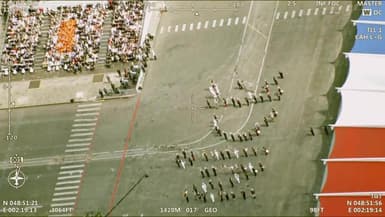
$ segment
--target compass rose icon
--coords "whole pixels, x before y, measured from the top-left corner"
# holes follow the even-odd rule
[[[19,169],[21,168],[17,168],[9,173],[8,178],[8,183],[13,187],[17,189],[23,186],[25,182],[26,179],[24,173]]]
[[[16,154],[12,157],[10,157],[10,161],[9,162],[14,165],[15,169],[10,172],[8,176],[8,182],[10,185],[11,186],[17,189],[23,186],[26,180],[25,174],[21,171],[21,165],[23,162],[23,157],[21,157]]]

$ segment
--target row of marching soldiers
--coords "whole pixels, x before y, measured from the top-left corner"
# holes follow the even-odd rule
[[[273,100],[271,92],[271,88],[268,81],[266,79],[262,88],[262,92],[257,95],[247,90],[248,96],[244,97],[245,105],[250,106],[251,103],[262,103],[266,101],[272,102]],[[214,104],[217,105],[219,104],[220,95],[220,91],[218,85],[212,79],[209,87],[209,91],[214,99]],[[243,104],[244,105],[239,97],[232,97],[228,98],[222,97],[223,107],[227,107],[231,103],[235,107],[241,108]],[[284,94],[284,90],[278,85],[279,83],[277,77],[273,75],[273,82],[276,86],[277,91],[273,94],[277,97],[278,102],[282,98],[280,97]],[[247,89],[245,86],[244,81],[240,80],[237,80],[238,89]],[[207,98],[206,103],[208,108],[215,108]],[[284,77],[283,73],[279,71],[278,78],[283,79]],[[266,94],[267,100],[265,97],[262,93]]]

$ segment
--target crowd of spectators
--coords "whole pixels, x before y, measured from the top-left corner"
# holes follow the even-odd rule
[[[34,55],[36,48],[38,45],[38,39],[41,34],[40,29],[42,22],[42,17],[43,15],[41,11],[33,9],[23,10],[20,9],[12,11],[9,15],[5,38],[4,46],[2,51],[1,60],[2,70],[5,74],[9,73],[8,69],[10,69],[13,74],[21,73],[24,74],[27,72],[33,72],[34,59]]]
[[[87,69],[93,69],[97,60],[102,32],[102,26],[107,13],[106,5],[102,4],[98,4],[94,5],[87,5],[84,9],[80,6],[70,7],[59,7],[58,10],[53,10],[49,11],[50,21],[49,39],[46,45],[46,51],[45,60],[42,67],[46,67],[48,71],[63,69],[67,71],[81,71],[84,66]],[[59,35],[62,22],[70,21],[71,20],[75,21],[74,35],[68,35],[68,37],[74,37],[74,43],[67,45],[71,48],[60,49],[63,45],[60,41],[61,35]]]
[[[117,1],[113,8],[113,19],[111,31],[111,35],[108,42],[107,62],[115,62],[119,61],[123,62],[127,62],[134,59],[139,52],[140,47],[139,46],[140,34],[142,29],[142,25],[144,14],[144,4],[143,0],[137,1]]]

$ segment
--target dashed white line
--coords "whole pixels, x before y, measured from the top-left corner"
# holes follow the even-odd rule
[[[318,15],[319,8],[316,8],[314,12],[314,15]]]
[[[193,29],[194,25],[195,24],[191,23],[189,29],[191,32]]]
[[[201,27],[201,22],[198,22],[197,25],[197,29],[198,31]]]
[[[242,20],[242,24],[245,24],[247,19],[245,15]]]
[[[207,29],[209,24],[209,21],[205,21],[204,28]]]
[[[66,203],[57,203],[51,204],[51,207],[59,207],[72,206],[76,203],[74,202],[70,202]]]
[[[75,197],[63,197],[59,198],[54,198],[53,197],[52,202],[65,201],[74,200],[77,198]]]
[[[325,15],[326,13],[327,8],[323,8],[322,13],[322,15]]]
[[[224,20],[225,19],[221,19],[219,25],[221,28],[223,26]]]
[[[91,132],[87,132],[89,133],[75,133],[70,135],[70,137],[80,137],[87,136],[91,136],[95,133]]]
[[[231,24],[232,18],[228,18],[227,22],[227,26],[230,26]]]
[[[334,14],[334,7],[331,7],[330,12],[330,14]]]
[[[62,180],[73,179],[81,178],[81,175],[73,175],[69,176],[64,176],[58,177],[58,180]],[[76,179],[75,181],[77,181]],[[79,179],[78,181],[80,181]]]
[[[277,21],[280,17],[280,15],[279,11],[276,15],[276,16]]]
[[[76,186],[72,186],[60,187],[55,187],[54,191],[55,189],[55,191],[68,190],[78,189],[79,187],[77,184]]]
[[[80,152],[87,151],[90,149],[88,148],[79,148],[77,149],[66,149],[65,152],[67,153],[76,152]]]
[[[62,192],[54,193],[53,197],[54,195],[54,197],[57,196],[70,195],[74,195],[78,193],[78,191],[69,191],[67,192]]]
[[[90,141],[93,139],[91,138],[84,138],[82,139],[71,139],[67,142],[73,143],[71,142],[81,142]]]
[[[95,128],[79,128],[75,129],[71,129],[71,132],[90,132],[95,130]]]
[[[98,107],[93,107],[95,108],[89,108],[77,109],[77,112],[83,112],[94,111],[98,111],[102,108]]]
[[[294,11],[293,9],[291,16],[291,18],[294,18],[296,13],[295,9]]]
[[[178,30],[179,26],[177,25],[176,24],[174,31],[177,32],[178,32]]]
[[[85,118],[83,119],[76,119],[73,121],[78,122],[93,122],[97,121],[97,118],[87,118],[89,119]]]
[[[186,27],[186,24],[183,24],[182,27],[182,31],[185,31]]]
[[[310,7],[307,11],[306,16],[309,16],[311,14],[311,10],[312,10]]]
[[[236,25],[238,25],[239,21],[239,17],[236,17],[234,23]]]
[[[71,174],[69,175],[79,173],[83,173],[83,169],[78,169],[80,170],[69,170],[61,171],[60,170],[59,175],[67,174]]]
[[[216,26],[216,20],[213,20],[212,27],[213,28],[217,27]]]
[[[343,7],[343,5],[341,5],[338,7],[338,11],[341,11]]]
[[[92,126],[96,126],[96,123],[83,123],[81,124],[73,124],[72,127],[83,127]]]
[[[167,32],[171,32],[171,26],[168,26],[167,31]]]
[[[96,113],[84,113],[76,114],[76,117],[91,116],[98,116],[99,114],[99,112],[94,112]]]
[[[73,181],[69,181],[57,182],[56,185],[61,185],[72,184],[76,184],[80,183],[80,180],[75,180]]]
[[[93,107],[102,105],[102,103],[95,103],[91,104],[79,104],[78,107],[80,108],[89,107]]]
[[[71,148],[76,147],[85,147],[90,146],[90,143],[77,143],[73,144],[68,144],[65,146]]]
[[[73,169],[78,168],[82,168],[86,165],[84,164],[78,164],[76,165],[61,166],[60,169],[60,170]]]
[[[302,17],[303,12],[302,8],[299,12],[298,16],[301,17]]]
[[[284,14],[284,19],[287,19],[288,13],[286,10]]]

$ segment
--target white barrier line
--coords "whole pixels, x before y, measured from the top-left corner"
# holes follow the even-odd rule
[[[68,144],[65,146],[69,148],[78,147],[86,147],[91,145],[91,143],[76,143],[72,144]]]
[[[96,112],[92,113],[84,113],[76,114],[76,117],[91,116],[98,116],[99,114],[99,112]]]
[[[245,24],[247,19],[245,15],[242,20],[242,24]]]
[[[296,14],[296,12],[297,11],[293,10],[291,16],[291,18],[294,18]]]
[[[54,198],[53,197],[52,202],[65,201],[75,200],[77,198],[75,197],[63,197],[59,198]]]
[[[54,193],[53,197],[54,195],[54,197],[58,196],[69,195],[74,195],[78,193],[78,191],[70,191],[68,192],[62,192]]]
[[[79,184],[80,182],[80,180],[75,180],[73,181],[67,181],[57,182],[56,185],[60,185],[73,184]]]
[[[201,27],[201,22],[198,22],[197,26],[197,30],[199,30]]]
[[[80,137],[87,136],[91,136],[95,133],[91,132],[87,132],[89,133],[75,133],[70,135],[70,137]]]
[[[72,127],[83,127],[92,126],[96,126],[96,123],[83,123],[81,124],[73,124]]]
[[[278,20],[280,17],[280,12],[278,12],[276,16],[276,20]]]
[[[60,170],[73,169],[78,168],[82,168],[86,165],[84,164],[78,164],[76,165],[61,166],[60,169]]]
[[[75,205],[75,202],[71,202],[67,203],[57,203],[51,204],[51,207],[60,207],[71,206]]]
[[[71,143],[74,142],[79,142],[90,141],[93,139],[91,138],[86,138],[82,139],[69,139],[68,143],[69,142]]]
[[[81,178],[81,175],[73,175],[69,176],[64,176],[58,177],[58,180],[62,180],[73,179]]]
[[[79,128],[75,129],[71,129],[71,132],[90,132],[95,130],[95,128]]]
[[[90,149],[88,148],[80,148],[76,149],[67,149],[66,148],[65,153],[78,152],[88,151]]]
[[[76,170],[69,170],[61,171],[60,170],[59,175],[69,174],[82,173],[83,173],[83,169],[80,169]]]
[[[77,189],[80,187],[78,186],[67,186],[65,187],[55,187],[54,191],[69,190]]]
[[[94,107],[96,108],[89,108],[77,109],[77,112],[85,112],[94,111],[98,111],[102,108],[98,107]]]
[[[216,26],[216,20],[213,20],[212,27],[213,28],[217,27]]]
[[[231,24],[232,18],[228,18],[227,22],[227,26],[230,26]]]
[[[312,9],[311,8],[307,9],[306,17],[307,15],[308,17],[311,13]]]
[[[101,103],[95,103],[91,104],[79,104],[78,106],[79,108],[92,107],[99,106],[103,104]]]

